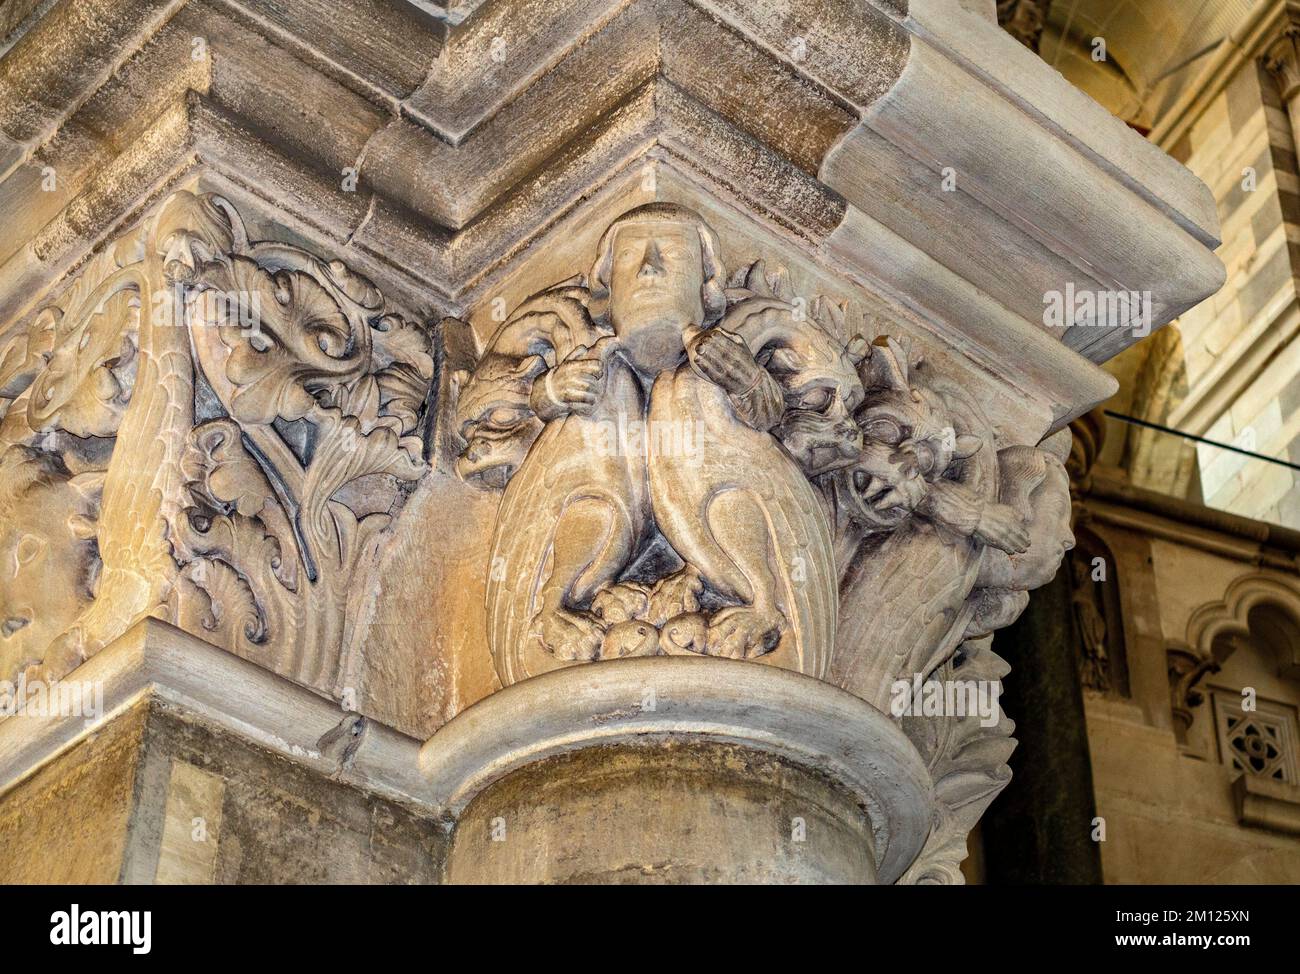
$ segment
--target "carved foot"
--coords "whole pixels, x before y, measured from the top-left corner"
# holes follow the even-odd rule
[[[612,626],[606,634],[600,650],[600,659],[606,659],[657,655],[659,648],[659,632],[655,627],[643,621],[625,621]]]
[[[707,650],[708,632],[708,619],[699,613],[685,613],[668,620],[663,626],[659,636],[659,648],[664,655],[704,654]]]
[[[605,635],[605,629],[598,620],[586,614],[557,609],[543,615],[540,626],[540,638],[546,650],[559,659],[568,661],[585,662],[599,658]]]
[[[709,655],[735,659],[746,659],[761,656],[776,648],[786,621],[778,611],[742,606],[724,609],[715,615],[709,628],[706,651]]]
[[[698,597],[703,590],[703,582],[699,572],[693,566],[687,565],[682,569],[660,580],[650,593],[647,617],[657,625],[662,625],[675,617],[697,613],[699,609]]]
[[[606,624],[611,625],[645,618],[651,592],[648,587],[639,583],[627,582],[609,586],[596,594],[592,601],[592,612]]]

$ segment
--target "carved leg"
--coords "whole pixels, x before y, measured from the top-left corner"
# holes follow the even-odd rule
[[[760,503],[745,491],[730,490],[718,494],[709,505],[706,516],[707,526],[716,544],[702,546],[696,555],[700,572],[723,595],[739,601],[742,605],[724,609],[715,614],[710,624],[707,645],[707,654],[739,659],[760,656],[775,649],[786,626],[786,621],[775,600],[777,580],[771,566],[772,546],[767,527],[768,519]]]
[[[564,508],[555,526],[550,574],[541,592],[541,608],[533,623],[546,649],[561,660],[590,661],[601,657],[601,648],[605,638],[605,623],[580,606],[588,605],[597,590],[611,583],[629,559],[635,534],[627,516],[610,501],[597,497],[586,497],[571,503]]]

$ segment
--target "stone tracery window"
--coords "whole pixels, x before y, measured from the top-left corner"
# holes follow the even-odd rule
[[[1223,601],[1198,608],[1188,623],[1188,647],[1170,650],[1176,724],[1185,723],[1185,754],[1221,762],[1235,778],[1245,776],[1291,786],[1300,785],[1300,679],[1296,662],[1300,648],[1300,596],[1278,578],[1260,573],[1241,577],[1229,586]]]

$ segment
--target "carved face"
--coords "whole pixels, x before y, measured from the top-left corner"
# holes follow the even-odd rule
[[[683,330],[689,325],[702,323],[704,315],[701,293],[704,279],[702,247],[698,228],[692,223],[666,221],[649,223],[631,223],[618,229],[613,242],[609,275],[610,317],[634,367],[645,374],[654,374],[677,363],[684,352]]]
[[[809,476],[819,476],[851,462],[860,451],[862,437],[852,411],[862,402],[863,390],[853,362],[842,346],[809,320],[783,322],[782,345],[773,350],[764,363],[781,385],[785,402],[785,414],[776,434]]]
[[[503,488],[520,464],[541,429],[541,423],[528,407],[529,390],[534,379],[546,365],[539,356],[531,356],[517,362],[507,356],[487,355],[478,367],[479,382],[471,384],[467,373],[458,375],[456,380],[461,389],[457,405],[459,429],[467,444],[456,463],[457,472],[464,480],[477,480],[488,487]]]
[[[908,519],[924,497],[928,487],[927,482],[908,465],[895,449],[884,443],[865,440],[856,461],[835,471],[833,485],[836,502],[852,521],[871,531],[890,530]]]
[[[863,368],[865,398],[854,416],[862,435],[862,450],[855,461],[836,473],[834,483],[835,498],[850,518],[869,530],[890,530],[905,521],[923,500],[931,484],[944,475],[953,461],[978,447],[971,437],[959,437],[949,423],[948,411],[934,392],[913,384],[905,352],[891,340],[876,344]]]
[[[88,583],[94,551],[86,539],[94,527],[85,513],[86,498],[72,483],[68,472],[32,451],[10,451],[0,465],[0,679],[12,679],[20,666],[40,660],[49,644],[78,618],[92,600]]]

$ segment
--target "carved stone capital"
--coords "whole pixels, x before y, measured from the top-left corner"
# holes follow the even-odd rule
[[[181,191],[92,261],[56,302],[41,309],[0,355],[0,490],[7,498],[0,534],[22,554],[4,567],[2,679],[23,670],[58,678],[147,616],[163,618],[309,686],[339,694],[343,630],[351,594],[403,495],[401,485],[415,481],[425,468],[419,425],[433,372],[431,340],[424,328],[392,310],[369,280],[292,244],[250,240],[239,214],[226,199]]]
[[[1284,102],[1289,104],[1300,91],[1300,23],[1292,16],[1287,19],[1277,38],[1267,49],[1264,59],[1264,66],[1277,80]]]
[[[995,702],[1004,664],[987,648],[987,635],[1018,617],[1031,590],[1050,580],[1071,545],[1067,431],[1037,446],[1001,444],[983,403],[925,352],[909,324],[799,291],[777,255],[732,268],[711,223],[683,205],[655,203],[625,212],[603,228],[589,266],[520,302],[486,337],[476,363],[456,374],[451,402],[458,477],[489,494],[494,526],[480,568],[488,644],[500,682],[509,689],[560,669],[604,667],[629,657],[642,658],[646,679],[677,658],[713,661],[718,673],[745,660],[812,677],[903,723],[933,773],[941,825],[908,881],[959,882],[966,833],[1006,780],[1010,730]],[[951,688],[968,685],[993,694],[993,703],[953,724]],[[978,802],[971,803],[968,751],[989,757]]]

